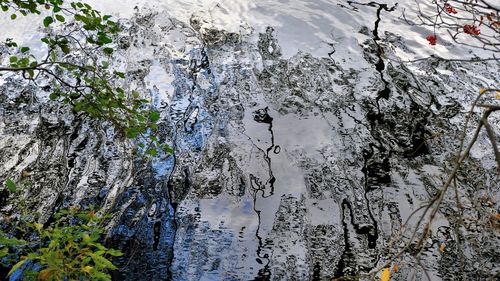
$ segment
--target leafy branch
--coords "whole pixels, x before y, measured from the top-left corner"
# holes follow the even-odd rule
[[[15,237],[10,237],[0,231],[0,261],[5,266],[10,266],[9,276],[18,270],[23,269],[23,279],[28,280],[32,277],[37,280],[111,280],[111,276],[106,271],[118,269],[110,260],[113,257],[118,257],[123,255],[120,251],[109,249],[98,242],[104,232],[101,225],[107,217],[101,217],[97,215],[94,209],[82,210],[78,207],[74,207],[67,210],[63,210],[55,215],[55,222],[49,227],[39,223],[20,220],[17,227],[20,232],[33,233],[28,240],[19,239]],[[40,265],[39,269],[34,268],[34,264]],[[11,264],[16,261],[15,265]]]
[[[138,144],[146,153],[155,157],[159,150],[169,153],[174,153],[168,145],[162,145],[156,137],[155,133],[160,116],[159,112],[151,108],[149,100],[145,99],[136,91],[129,91],[116,85],[124,84],[126,74],[113,68],[109,60],[112,56],[114,51],[113,38],[120,30],[117,22],[113,21],[111,15],[103,15],[86,3],[80,2],[70,2],[68,6],[63,0],[0,0],[0,8],[5,12],[11,12],[11,19],[16,19],[18,14],[25,16],[31,14],[44,15],[42,23],[46,29],[46,36],[41,39],[47,49],[45,57],[40,60],[30,53],[29,47],[21,46],[9,39],[4,44],[9,48],[10,54],[7,65],[0,65],[0,73],[16,73],[26,80],[37,85],[50,83],[42,87],[51,91],[50,98],[72,106],[75,112],[84,112],[94,118],[110,121],[114,126],[118,133],[128,138],[136,138],[140,137],[150,140],[148,144]]]

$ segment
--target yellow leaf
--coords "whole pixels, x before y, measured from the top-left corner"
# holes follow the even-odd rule
[[[75,243],[71,241],[70,241],[65,245],[65,249],[68,251],[75,246]]]
[[[390,279],[390,270],[389,268],[385,268],[382,270],[381,279],[379,280],[384,281],[389,281]]]
[[[444,243],[443,242],[440,246],[439,250],[442,254],[445,250],[446,245]]]
[[[69,207],[69,210],[72,212],[70,213],[75,213],[79,211],[80,211],[81,207],[78,205],[73,205]]]
[[[56,270],[57,269],[52,268],[48,268],[43,270],[38,274],[37,280],[48,280]]]
[[[500,91],[496,91],[496,98],[499,99],[500,99]]]
[[[398,272],[399,271],[399,267],[397,263],[396,262],[393,266],[392,272],[393,271],[394,272]]]
[[[88,214],[89,218],[94,218],[96,215],[95,211],[93,210],[89,211]]]
[[[90,266],[86,265],[88,266],[83,267],[81,270],[86,273],[90,274],[90,273],[93,268],[94,267]]]
[[[22,177],[29,177],[30,175],[28,171],[24,170],[22,172]]]
[[[84,234],[83,237],[83,241],[87,242],[90,241],[91,238],[90,237],[88,234]]]
[[[37,231],[41,231],[42,227],[43,229],[43,224],[39,223],[34,223],[34,226]]]
[[[481,95],[487,92],[487,89],[485,88],[480,88],[479,91],[480,95]]]

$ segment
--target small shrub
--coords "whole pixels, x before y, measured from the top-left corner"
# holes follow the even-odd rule
[[[23,269],[23,280],[112,280],[108,271],[117,269],[110,260],[110,258],[123,255],[120,251],[107,248],[98,241],[104,231],[100,225],[106,217],[97,216],[95,210],[80,211],[77,207],[67,210],[63,210],[55,215],[55,222],[48,227],[44,227],[42,224],[23,221],[17,226],[21,231],[28,235],[32,234],[29,239],[23,240],[10,237],[0,232],[0,263],[7,266],[16,262],[9,271],[8,276],[12,275],[17,269]]]

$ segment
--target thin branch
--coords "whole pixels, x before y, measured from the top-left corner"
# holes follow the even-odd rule
[[[489,124],[487,119],[483,117],[481,120],[482,123],[486,130],[492,146],[494,152],[495,158],[497,162],[497,173],[500,177],[500,153],[497,146],[497,141],[495,132],[493,130]]]

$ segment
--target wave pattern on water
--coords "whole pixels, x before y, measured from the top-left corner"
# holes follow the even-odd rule
[[[322,280],[365,274],[387,262],[387,257],[401,249],[401,244],[389,244],[409,215],[437,192],[445,165],[455,154],[456,136],[474,92],[481,87],[499,85],[498,62],[461,63],[431,60],[410,64],[401,63],[400,52],[410,56],[425,54],[428,46],[407,48],[408,43],[419,43],[419,38],[403,38],[387,27],[398,23],[394,3],[363,3],[342,1],[260,1],[246,4],[242,2],[184,1],[184,6],[165,1],[175,7],[170,11],[143,9],[120,22],[126,28],[120,35],[115,65],[127,71],[128,86],[141,91],[161,113],[158,138],[175,149],[175,155],[162,155],[147,161],[132,155],[127,148],[130,144],[114,135],[112,127],[72,113],[69,109],[47,100],[47,94],[29,86],[20,91],[22,81],[6,78],[0,85],[0,178],[18,177],[22,187],[19,198],[0,198],[1,215],[18,217],[26,207],[38,211],[44,223],[59,209],[75,204],[100,206],[114,213],[106,243],[124,251],[125,255],[115,261],[121,268],[113,277],[117,280]],[[414,256],[402,255],[395,280],[422,279],[425,267],[435,280],[459,279],[463,273],[484,276],[498,268],[497,240],[494,232],[469,233],[470,237],[484,239],[483,269],[477,266],[478,252],[470,254],[458,247],[459,240],[452,233],[454,210],[450,198],[424,247],[420,268]],[[489,145],[486,137],[482,136],[470,162],[466,163],[459,185],[463,192],[477,196],[488,192],[498,197],[498,180],[493,173],[494,157],[485,152]],[[451,250],[440,253],[436,246],[443,243]],[[494,203],[481,212],[494,211],[498,204]],[[490,123],[499,127],[500,118],[494,116]],[[21,171],[29,171],[30,177],[20,178]],[[452,262],[455,255],[461,259],[462,265]],[[448,54],[460,53],[452,47]],[[405,1],[398,6],[409,7]],[[419,34],[419,29],[407,34]]]

